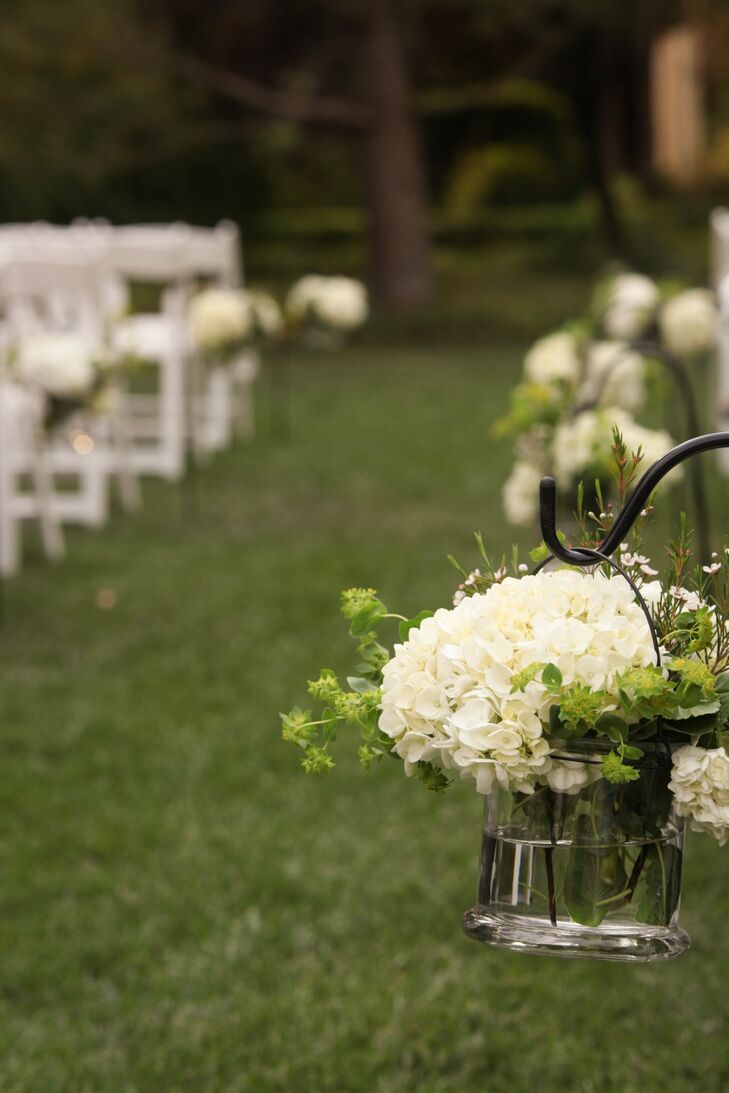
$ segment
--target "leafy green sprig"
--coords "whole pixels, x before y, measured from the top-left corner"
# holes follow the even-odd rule
[[[382,671],[390,656],[389,650],[378,640],[378,627],[384,620],[398,620],[400,638],[405,640],[411,628],[418,625],[433,612],[424,611],[412,619],[388,611],[374,589],[352,588],[341,594],[341,612],[349,622],[349,634],[356,640],[358,660],[354,674],[347,677],[345,688],[332,668],[323,669],[317,679],[308,681],[308,694],[320,705],[319,714],[297,707],[281,715],[283,739],[301,748],[304,753],[301,762],[307,773],[324,773],[336,765],[330,750],[341,727],[357,730],[360,734],[359,761],[365,769],[392,751],[393,741],[379,730],[378,723],[382,689]],[[437,783],[448,780],[428,764],[418,764],[417,776],[433,788],[442,788]]]

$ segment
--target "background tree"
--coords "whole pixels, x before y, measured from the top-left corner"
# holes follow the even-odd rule
[[[7,218],[98,213],[121,219],[132,217],[210,219],[225,212],[255,226],[261,211],[290,203],[292,195],[311,204],[362,205],[371,243],[372,286],[381,302],[401,308],[427,300],[431,286],[428,206],[442,199],[457,164],[472,149],[495,147],[489,172],[499,158],[501,200],[520,195],[504,149],[517,145],[513,158],[533,191],[570,197],[586,183],[597,197],[606,235],[614,252],[625,253],[626,243],[610,180],[615,169],[646,170],[647,124],[646,58],[652,36],[681,9],[668,0],[649,0],[637,7],[626,0],[433,0],[285,0],[206,0],[113,1],[0,0],[5,30],[0,47],[0,203]],[[541,133],[531,134],[525,112],[503,111],[505,80],[539,81],[570,105],[575,142],[566,166],[549,151],[549,109]],[[541,157],[563,181],[536,178],[524,148],[536,139]]]

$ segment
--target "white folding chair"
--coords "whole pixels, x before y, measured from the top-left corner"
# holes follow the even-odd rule
[[[133,465],[140,472],[174,480],[181,477],[185,468],[188,407],[186,396],[188,349],[186,314],[192,275],[186,260],[186,229],[179,227],[143,226],[113,228],[107,253],[107,267],[129,283],[144,283],[156,286],[160,293],[159,311],[131,315],[117,323],[112,333],[112,344],[117,353],[128,354],[156,366],[159,371],[159,382],[155,394],[129,394]]]
[[[12,338],[20,345],[23,339],[48,330],[76,332],[98,346],[100,356],[106,354],[104,339],[104,247],[83,245],[46,238],[16,246],[9,254],[5,251],[6,262],[0,271],[0,292]],[[108,415],[83,414],[82,431],[86,438],[83,443],[73,443],[61,435],[54,435],[47,444],[46,463],[50,476],[69,476],[75,487],[51,491],[51,502],[54,512],[61,521],[101,526],[108,517],[110,476],[117,478],[122,504],[128,509],[137,509],[141,500],[139,485],[125,440],[124,403],[121,397]],[[79,422],[72,419],[65,432],[70,436],[79,435]]]

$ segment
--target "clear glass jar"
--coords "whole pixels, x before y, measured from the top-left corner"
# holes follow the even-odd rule
[[[552,741],[552,751],[565,765],[565,783],[576,783],[570,790],[560,793],[546,786],[537,786],[533,795],[498,789],[486,798],[478,903],[463,916],[463,928],[470,937],[489,944],[527,952],[623,961],[645,961],[675,957],[688,948],[689,937],[678,925],[685,821],[676,815],[669,787],[671,760],[667,746],[657,743],[640,743],[646,756],[634,765],[640,770],[640,779],[617,786],[601,777],[599,763],[612,745],[592,739],[564,744]]]

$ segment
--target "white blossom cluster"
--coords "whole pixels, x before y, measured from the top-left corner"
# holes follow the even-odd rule
[[[228,346],[243,342],[253,334],[254,317],[247,294],[237,290],[218,288],[209,288],[201,291],[193,297],[188,310],[188,325],[191,339],[195,348],[201,351],[214,353],[226,349]]]
[[[724,747],[708,749],[692,745],[685,745],[676,750],[673,755],[672,775],[669,787],[674,796],[678,813],[689,818],[692,830],[709,832],[723,846],[729,837],[729,757]]]
[[[629,349],[623,341],[599,341],[591,344],[587,353],[585,378],[577,397],[577,403],[594,403],[602,406],[617,407],[630,411],[640,410],[646,398],[644,358],[638,353]]]
[[[539,504],[539,483],[543,473],[539,465],[528,460],[516,460],[502,490],[502,500],[507,522],[517,526],[527,526],[533,523],[537,516]]]
[[[259,332],[269,336],[277,333],[282,325],[280,310],[274,299],[265,292],[212,287],[201,290],[192,298],[188,310],[188,329],[193,347],[199,351],[213,355],[224,353],[243,345]]]
[[[570,332],[556,332],[539,339],[529,350],[524,360],[524,372],[526,377],[536,383],[548,385],[558,381],[564,381],[571,384],[577,382],[581,376],[582,368],[577,339]]]
[[[603,327],[607,335],[611,338],[626,340],[635,340],[646,334],[654,319],[660,298],[659,289],[649,277],[635,273],[624,273],[614,277],[606,290],[602,320]]]
[[[367,290],[362,283],[354,279],[342,276],[330,277],[309,275],[302,278],[292,286],[286,299],[285,309],[288,316],[295,321],[311,320],[324,327],[343,332],[350,331],[360,326],[366,321],[369,311]]]
[[[14,364],[15,375],[23,383],[43,390],[46,394],[60,398],[81,399],[88,395],[94,386],[102,356],[99,346],[90,338],[72,332],[50,332],[25,336],[19,343]]]
[[[556,664],[566,685],[579,683],[617,695],[616,675],[630,666],[646,666],[655,662],[651,633],[630,587],[622,578],[564,570],[517,578],[508,577],[482,594],[465,598],[452,610],[442,609],[410,631],[407,642],[396,646],[394,655],[384,668],[380,729],[395,741],[394,750],[404,761],[408,775],[420,760],[457,772],[474,783],[478,792],[486,795],[496,784],[530,794],[538,780],[561,792],[575,792],[597,775],[588,765],[552,759],[545,731],[551,707],[557,700],[538,678],[512,693],[514,675],[533,664]]]
[[[655,430],[640,425],[628,412],[618,408],[588,410],[567,421],[560,423],[555,430],[553,445],[553,458],[555,474],[567,480],[573,480],[588,471],[604,471],[608,469],[612,443],[612,432],[615,425],[619,428],[629,452],[634,452],[642,448],[644,455],[644,467],[649,466],[674,446],[674,440],[666,430]]]
[[[709,291],[701,289],[691,289],[681,292],[665,303],[660,312],[659,323],[661,337],[667,348],[680,357],[695,357],[711,351],[715,344],[718,326],[718,318],[713,296]]]

